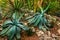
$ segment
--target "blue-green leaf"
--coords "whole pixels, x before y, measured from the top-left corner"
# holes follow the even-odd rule
[[[47,11],[50,6],[50,2],[49,4],[43,12],[44,13]]]
[[[18,17],[17,21],[21,20],[21,19],[24,14],[23,12],[21,15],[20,13],[19,19]]]
[[[10,28],[10,26],[2,30],[2,33],[1,31],[0,35],[5,36],[7,32]]]
[[[7,20],[1,25],[3,26],[7,24],[12,24],[12,21],[8,20]]]
[[[8,33],[9,40],[12,40],[16,32],[16,26],[15,26],[11,27],[11,28]]]
[[[39,14],[38,17],[34,25],[35,26],[37,26],[41,20],[40,21],[41,18]]]
[[[22,30],[18,27],[17,26],[16,38],[19,39],[21,38],[20,31]]]
[[[19,24],[17,24],[18,26],[24,30],[29,30],[29,28],[23,25]]]
[[[35,19],[35,17],[34,17],[28,20],[29,25],[30,24],[32,24]]]
[[[17,12],[13,13],[12,17],[14,21],[15,19],[16,21],[16,13]]]

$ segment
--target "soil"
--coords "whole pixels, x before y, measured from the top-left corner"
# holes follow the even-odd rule
[[[23,40],[39,40],[38,36],[36,35],[32,35],[34,36],[24,36],[20,39]]]
[[[21,40],[39,40],[39,37],[35,34],[31,36],[28,36],[26,32],[23,32],[22,37],[21,35]]]
[[[53,33],[57,35],[60,35],[58,32],[58,31],[60,28],[60,24],[58,25],[54,25],[54,27],[50,30],[52,34]]]
[[[51,33],[57,34],[55,35],[60,35],[58,32],[58,31],[60,28],[60,18],[56,16],[54,17],[57,19],[58,23],[56,22],[53,28],[51,28],[50,32],[51,30]]]

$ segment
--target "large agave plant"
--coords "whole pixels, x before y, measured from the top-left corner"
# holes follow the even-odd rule
[[[48,9],[50,5],[50,3],[44,11],[42,8],[43,7],[40,7],[41,11],[41,13],[39,12],[34,14],[34,15],[27,18],[29,24],[34,24],[34,26],[39,26],[39,30],[40,29],[44,30],[46,28],[48,30],[50,29],[47,27],[48,23],[48,22],[45,16],[44,15],[44,14]]]
[[[19,22],[19,21],[23,15],[23,12],[18,19],[17,15],[16,17],[17,13],[15,12],[12,17],[14,19],[12,20],[6,20],[2,25],[3,30],[2,31],[0,34],[0,35],[5,36],[5,35],[8,36],[8,40],[13,40],[14,36],[15,37],[18,39],[20,39],[21,36],[20,35],[21,30],[29,30],[29,28],[25,26],[22,22]]]

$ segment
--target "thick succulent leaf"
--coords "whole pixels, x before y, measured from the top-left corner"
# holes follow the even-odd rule
[[[43,12],[44,13],[47,11],[50,6],[50,2],[49,4]]]
[[[29,24],[35,23],[37,21],[38,17],[39,16],[35,16],[35,19],[31,21],[31,23]]]
[[[40,5],[41,13],[43,13],[43,9]]]
[[[19,14],[19,17],[16,11],[14,14],[13,12],[13,16],[11,17],[13,17],[13,21],[19,22],[19,21],[22,17],[24,14],[25,13]]]
[[[13,20],[16,20],[17,19],[16,14],[17,16],[16,11],[15,14],[14,12],[12,16]]]
[[[11,27],[11,28],[8,32],[8,36],[9,40],[12,40],[16,32],[16,26],[15,26]]]
[[[40,25],[39,28],[41,30],[45,32],[46,30],[47,29],[43,27],[45,26]]]
[[[27,20],[34,17],[35,16],[37,15],[35,14],[32,16],[30,16],[26,18]]]
[[[25,19],[29,19],[33,17],[34,16],[30,16]]]
[[[46,31],[46,27],[45,29],[44,26],[40,25],[39,28],[41,30]]]
[[[48,31],[49,29],[46,25],[44,21],[44,26]]]
[[[16,36],[16,38],[19,39],[21,38],[20,32],[18,33],[17,31]]]
[[[23,25],[23,22],[17,22],[17,24],[19,24]]]
[[[21,13],[18,19],[17,20],[17,21],[21,20],[21,19],[24,14],[25,13]]]
[[[47,26],[51,26],[50,25],[46,18],[44,18],[44,21]]]
[[[45,17],[42,18],[42,23],[43,23],[45,28],[49,30],[49,28],[45,25],[47,25],[47,21]]]
[[[11,32],[12,30],[13,32],[14,26],[10,26],[12,27],[7,31],[6,35],[9,36]]]
[[[18,24],[16,25],[18,26],[22,29],[25,30],[29,30],[29,28],[24,25]]]
[[[46,18],[44,16],[44,19],[43,19],[46,24],[48,23]]]
[[[35,19],[35,17],[34,17],[28,20],[29,25],[30,24],[32,24]]]
[[[42,30],[43,26],[41,25],[40,24],[39,29]]]
[[[12,25],[10,28],[6,33],[7,36],[9,36],[9,32],[10,33],[12,29]]]
[[[8,20],[7,20],[1,25],[4,26],[8,24],[12,24],[12,21]]]
[[[35,22],[36,21],[35,18],[30,22],[28,23],[31,24]]]
[[[0,35],[5,36],[7,32],[10,28],[10,26],[2,30],[2,33],[1,31]]]
[[[40,30],[42,27],[42,22],[38,22],[40,23],[38,25]]]
[[[21,38],[20,33],[21,29],[18,27],[17,26],[16,38],[19,39]]]
[[[39,20],[41,20],[42,24],[44,24],[44,18],[43,17]]]
[[[46,31],[46,27],[45,29],[44,26],[43,27],[42,22],[40,22],[39,25],[39,29],[43,31]]]
[[[39,14],[37,20],[34,25],[35,26],[39,25],[38,24],[41,20],[40,21],[41,18]]]

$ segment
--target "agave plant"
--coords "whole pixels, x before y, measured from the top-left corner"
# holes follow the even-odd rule
[[[16,36],[17,40],[21,38],[20,34],[21,30],[29,30],[29,28],[25,26],[22,22],[19,22],[19,21],[23,15],[23,12],[18,19],[17,15],[16,17],[17,13],[15,12],[12,17],[14,19],[10,20],[6,20],[2,25],[3,30],[2,31],[0,34],[0,35],[4,36],[8,36],[8,40],[13,40],[14,36],[15,38]]]
[[[44,14],[48,9],[50,5],[50,3],[44,11],[42,8],[43,7],[40,7],[41,11],[41,13],[39,12],[35,13],[34,15],[27,18],[29,25],[32,24],[34,24],[34,26],[39,26],[39,30],[40,29],[44,30],[46,28],[48,30],[50,29],[47,27],[48,23],[47,18],[46,20],[46,16],[44,16]]]
[[[0,6],[3,6],[2,8],[3,8],[3,13],[5,14],[3,15],[4,17],[11,17],[13,12],[14,13],[14,11],[21,12],[20,10],[23,5],[22,5],[23,4],[21,0],[14,0],[13,3],[12,0],[5,0],[4,2],[6,1],[7,3],[5,3],[3,5]],[[5,4],[6,4],[6,5]],[[5,6],[4,6],[5,5]],[[4,7],[4,8],[3,7]]]

